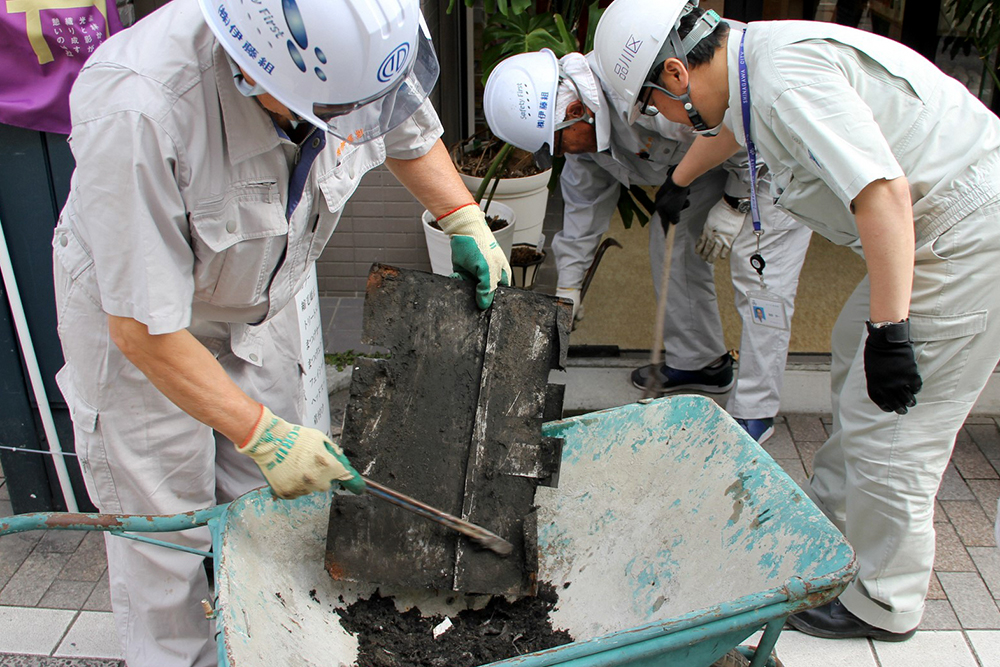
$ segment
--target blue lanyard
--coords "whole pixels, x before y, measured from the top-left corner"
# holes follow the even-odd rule
[[[744,54],[744,46],[746,31],[744,29],[739,52],[739,74],[743,127],[746,147],[749,159],[750,171],[751,213],[754,230],[758,237],[762,233],[757,199],[756,184],[757,171],[756,160],[756,149],[750,133],[750,111],[751,105],[747,69]]]

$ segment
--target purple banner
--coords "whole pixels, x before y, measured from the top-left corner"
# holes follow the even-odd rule
[[[34,130],[66,134],[70,132],[69,91],[84,62],[109,36],[122,30],[114,0],[0,0],[0,122]]]

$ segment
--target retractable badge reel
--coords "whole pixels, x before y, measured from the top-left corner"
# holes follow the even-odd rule
[[[750,257],[750,263],[759,276],[760,290],[751,290],[746,293],[752,324],[783,330],[790,329],[784,303],[782,299],[768,291],[763,277],[763,273],[766,263],[760,251],[760,243],[763,232],[760,221],[756,189],[756,149],[750,135],[750,102],[748,78],[743,46],[746,32],[744,31],[739,54],[739,72],[743,126],[746,146],[750,163],[751,213],[756,243],[755,253]]]

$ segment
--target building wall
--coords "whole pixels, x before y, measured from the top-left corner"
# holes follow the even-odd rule
[[[338,227],[317,263],[320,296],[333,297],[363,296],[368,273],[372,263],[379,262],[410,269],[429,271],[430,265],[420,218],[424,209],[392,175],[383,165],[367,174],[345,208]],[[459,1],[452,15],[446,14],[447,0],[423,0],[423,12],[432,36],[442,70],[438,85],[432,95],[432,100],[445,128],[445,141],[448,145],[462,135],[461,110],[464,104],[461,29],[465,10]]]

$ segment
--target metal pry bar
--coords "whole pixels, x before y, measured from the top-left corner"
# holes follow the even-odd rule
[[[509,556],[513,549],[513,545],[504,539],[480,526],[468,522],[430,506],[375,482],[363,476],[367,492],[373,495],[430,520],[439,523],[468,537],[478,544],[502,556]]]

